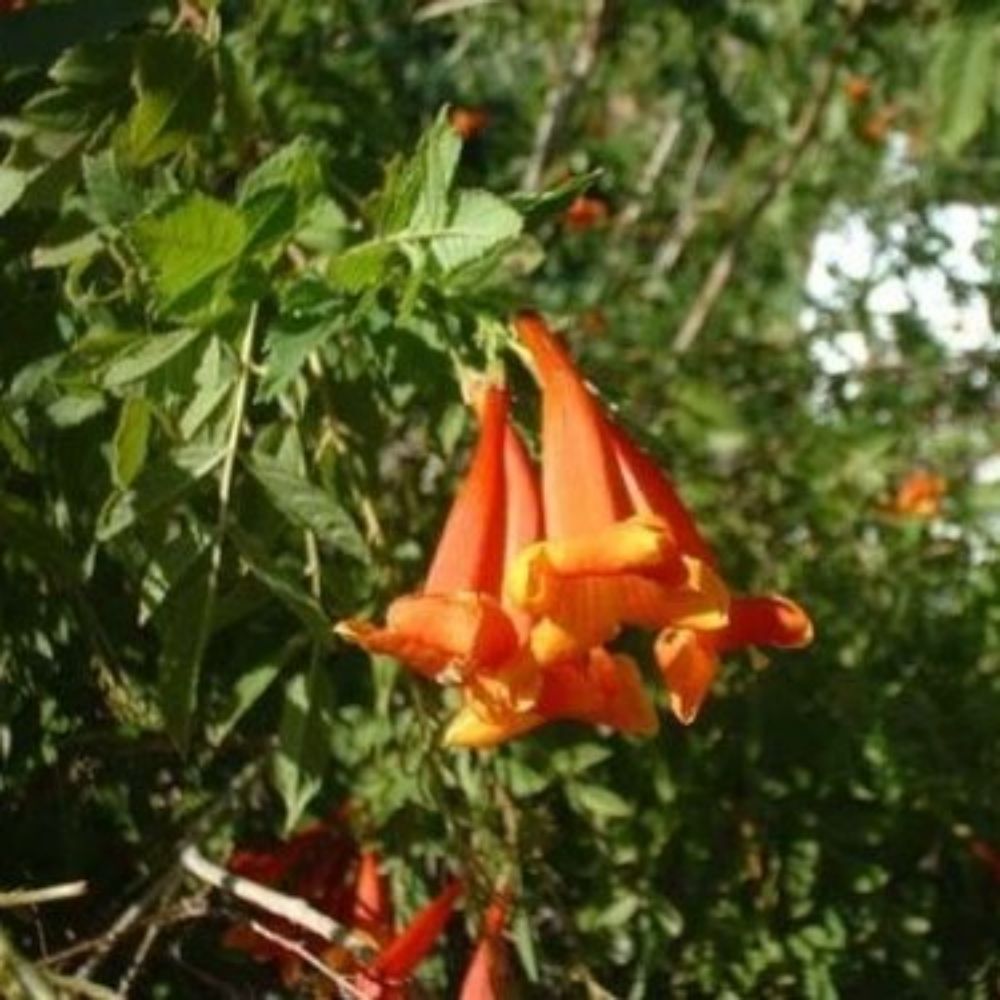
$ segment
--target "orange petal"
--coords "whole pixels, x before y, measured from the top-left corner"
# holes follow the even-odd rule
[[[659,516],[668,524],[675,544],[680,551],[713,565],[715,561],[714,555],[701,534],[693,517],[683,504],[672,482],[643,451],[630,440],[624,431],[609,421],[607,427],[630,501],[637,512]]]
[[[564,577],[536,568],[523,593],[533,613],[542,617],[532,631],[530,640],[532,652],[541,663],[548,664],[580,654],[613,638],[624,624],[659,629],[667,627],[715,630],[725,626],[728,615],[729,595],[722,581],[707,564],[685,557],[682,562],[686,578],[683,586],[666,586],[659,581],[636,573],[602,576]]]
[[[514,326],[521,340],[532,354],[542,388],[542,433],[543,506],[547,536],[560,541],[609,526],[629,515],[628,499],[598,403],[575,369],[569,357],[540,316],[530,312],[522,312],[514,319]]]
[[[392,935],[393,919],[391,899],[389,888],[380,871],[379,859],[374,852],[365,851],[360,854],[355,882],[352,919],[353,926],[368,933],[377,941],[387,940]]]
[[[674,631],[664,631],[657,639],[654,649],[655,658],[668,691],[671,710],[678,720],[686,725],[694,721],[717,673],[718,665],[712,634],[702,635],[690,630],[683,629]]]
[[[506,390],[494,384],[485,389],[482,407],[480,435],[466,477],[452,505],[428,573],[424,589],[430,592],[469,590],[498,594],[501,581],[504,537],[498,526],[503,524],[504,485],[503,480],[503,459],[508,397]]]
[[[465,669],[476,667],[487,668],[504,662],[517,650],[518,638],[514,625],[495,599],[483,594],[462,592],[450,594],[422,594],[398,598],[389,608],[386,627],[382,628],[363,621],[349,620],[338,624],[335,629],[338,634],[371,652],[391,655],[421,674],[433,677],[450,667]]]
[[[495,746],[535,728],[545,720],[534,710],[542,681],[542,675],[537,663],[529,655],[522,655],[505,669],[493,675],[481,675],[471,678],[464,688],[464,704],[449,725],[444,737],[444,745],[474,748],[487,748]]]
[[[806,647],[813,639],[813,624],[804,609],[790,599],[779,596],[734,598],[730,607],[730,623],[719,637],[718,647],[719,651],[728,651],[750,645],[761,645],[788,648]]]
[[[373,960],[367,970],[368,975],[377,981],[400,982],[409,977],[431,949],[447,923],[457,900],[464,888],[460,880],[454,880],[436,897],[417,913],[404,930],[399,933]]]
[[[507,983],[508,975],[506,948],[502,936],[507,914],[507,899],[501,895],[492,901],[484,916],[482,933],[463,980],[459,1000],[504,1000],[508,995]]]
[[[606,725],[624,732],[647,734],[656,732],[658,725],[655,709],[645,689],[638,667],[630,657],[610,654],[601,647],[592,651],[584,661],[565,661],[551,666],[544,671],[542,689],[538,699],[537,711],[546,718],[575,720],[597,725]]]

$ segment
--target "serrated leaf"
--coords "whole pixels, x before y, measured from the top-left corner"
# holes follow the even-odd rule
[[[275,785],[285,805],[285,831],[295,828],[305,809],[320,790],[332,751],[331,733],[334,722],[334,700],[332,687],[321,657],[316,656],[307,675],[299,674],[289,682],[278,735],[278,744],[273,771]]]
[[[152,414],[151,406],[147,400],[141,397],[129,397],[122,405],[118,424],[112,441],[111,456],[112,472],[115,483],[121,488],[128,488],[145,465]]]
[[[197,328],[187,328],[173,331],[169,333],[144,336],[136,343],[114,358],[104,372],[103,383],[106,388],[118,388],[140,380],[150,375],[188,347],[204,332]]]
[[[318,152],[308,140],[300,138],[277,150],[246,176],[240,188],[240,201],[245,202],[263,191],[279,188],[292,190],[303,206],[322,193],[324,188],[322,168]]]
[[[445,232],[431,241],[431,250],[445,272],[449,272],[482,257],[499,244],[512,240],[520,234],[523,224],[521,216],[501,199],[487,192],[475,190],[460,192]]]
[[[434,230],[445,225],[449,210],[449,194],[462,149],[461,139],[450,123],[447,114],[442,112],[434,124],[426,131],[417,148],[412,167],[418,178],[418,185],[416,201],[408,223],[409,228]]]
[[[993,24],[987,19],[963,18],[948,24],[943,31],[930,66],[931,95],[936,125],[934,133],[936,142],[945,153],[956,154],[978,132],[985,119],[994,85],[993,54],[995,43]]]
[[[376,240],[354,246],[333,259],[328,268],[327,275],[334,288],[347,293],[360,293],[373,285],[381,278],[386,264],[395,249],[392,244],[380,240]]]
[[[368,553],[367,546],[353,521],[329,492],[316,486],[279,461],[259,453],[247,462],[248,470],[265,490],[275,506],[292,522],[314,532],[320,540],[355,558],[364,559]]]
[[[169,35],[143,37],[138,47],[135,78],[138,99],[125,123],[118,147],[129,165],[141,168],[177,151],[207,128],[213,113],[215,82],[210,52],[197,37],[188,32]]]
[[[82,168],[87,197],[87,206],[90,216],[99,223],[117,225],[138,214],[142,206],[141,194],[129,177],[121,170],[115,153],[111,148],[93,156],[85,156],[82,161]]]
[[[297,375],[311,352],[321,347],[337,331],[337,324],[334,318],[325,318],[313,324],[300,329],[292,322],[275,321],[268,329],[264,346],[266,369],[259,386],[259,397],[264,400],[270,400],[280,394]]]
[[[222,284],[235,268],[246,246],[248,235],[246,221],[239,211],[221,202],[195,192],[182,198],[161,214],[139,220],[132,228],[133,241],[140,256],[152,275],[162,309],[167,312],[188,312],[210,305],[219,294]]]

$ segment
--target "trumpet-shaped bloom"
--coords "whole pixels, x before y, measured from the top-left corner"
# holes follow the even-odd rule
[[[371,1000],[392,1000],[405,996],[405,984],[435,944],[462,891],[462,883],[454,879],[400,931],[395,931],[389,889],[374,851],[360,851],[339,814],[328,822],[313,824],[287,840],[265,849],[236,851],[228,866],[236,874],[302,898],[349,929],[366,937],[375,953],[368,961],[339,944],[331,944],[308,934],[304,940],[301,929],[277,917],[264,918],[263,923],[274,932],[306,948],[331,969],[355,979],[357,992]],[[305,972],[302,956],[258,933],[248,924],[239,924],[225,933],[224,944],[246,952],[259,962],[275,962],[285,985],[295,985]]]
[[[947,481],[940,475],[924,469],[916,469],[908,474],[899,485],[891,506],[892,512],[900,516],[918,519],[930,519],[940,514],[942,502],[947,492]]]
[[[730,606],[730,620],[725,628],[716,632],[700,633],[690,629],[666,630],[660,634],[654,648],[655,658],[669,693],[671,710],[680,721],[686,724],[693,722],[718,672],[719,655],[751,646],[771,646],[781,648],[799,648],[809,645],[813,636],[813,626],[806,612],[790,599],[778,596],[762,597],[735,597]]]
[[[503,935],[508,916],[509,902],[505,893],[498,893],[491,902],[484,915],[481,932],[475,951],[466,971],[458,1000],[503,1000],[508,994],[508,979],[509,975],[507,950]]]
[[[477,678],[465,688],[463,705],[446,732],[445,741],[448,745],[490,749],[548,722],[571,721],[607,726],[626,733],[649,735],[657,730],[658,722],[654,706],[644,686],[638,667],[630,657],[612,654],[598,646],[584,656],[551,664],[541,670],[533,669],[531,660],[516,663],[499,674]]]
[[[542,390],[543,505],[546,539],[525,549],[507,572],[506,585],[510,596],[539,619],[531,634],[531,650],[541,662],[557,661],[611,639],[624,624],[656,629],[655,657],[669,692],[673,712],[682,722],[692,722],[717,672],[718,655],[749,645],[804,646],[812,640],[812,625],[804,610],[784,597],[732,598],[717,572],[714,555],[667,475],[608,418],[541,317],[526,312],[515,319],[516,330],[533,358]]]
[[[541,510],[534,470],[522,442],[508,421],[508,394],[501,386],[486,388],[479,409],[480,432],[467,475],[450,510],[422,591],[395,600],[388,610],[385,627],[358,620],[343,621],[335,628],[339,634],[373,652],[390,654],[421,674],[435,678],[452,668],[463,676],[471,671],[496,669],[516,655],[529,622],[524,612],[503,598],[501,588],[504,565],[511,555],[538,537],[541,529]]]
[[[651,628],[686,627],[707,630],[723,628],[727,620],[728,592],[715,572],[696,528],[664,478],[651,479],[650,464],[610,423],[561,346],[537,314],[521,314],[515,323],[519,336],[531,352],[542,388],[542,487],[546,539],[522,550],[507,573],[506,586],[511,599],[540,619],[531,636],[532,651],[543,664],[566,659],[612,639],[624,624]]]

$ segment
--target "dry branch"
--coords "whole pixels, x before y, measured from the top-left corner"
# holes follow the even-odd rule
[[[613,0],[589,0],[581,33],[566,72],[548,92],[535,132],[532,149],[523,172],[521,186],[524,191],[532,191],[537,189],[559,132],[585,81],[593,71],[601,45],[610,27]]]

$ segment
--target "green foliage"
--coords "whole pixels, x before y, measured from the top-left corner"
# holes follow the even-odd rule
[[[516,904],[509,931],[521,996],[991,997],[997,990],[1000,892],[969,842],[1000,842],[998,492],[985,461],[999,453],[996,352],[959,349],[952,333],[912,302],[881,310],[883,281],[921,276],[996,320],[996,4],[731,0],[614,5],[607,23],[585,32],[586,4],[399,4],[381,0],[162,3],[68,0],[0,14],[0,840],[0,889],[88,879],[84,899],[0,915],[0,979],[67,972],[134,902],[160,923],[147,952],[140,920],[86,974],[115,988],[138,956],[132,996],[192,997],[223,983],[255,995],[311,995],[220,945],[235,906],[216,894],[207,917],[190,918],[198,887],[174,879],[179,846],[191,840],[213,854],[288,831],[350,800],[360,835],[388,860],[398,909],[408,914],[453,872],[470,881],[468,911],[420,977],[430,995],[454,995],[488,892],[508,879]],[[526,428],[538,401],[504,326],[525,305],[554,316],[598,391],[671,473],[734,581],[800,598],[818,625],[811,650],[730,657],[698,722],[642,742],[570,725],[548,727],[492,754],[443,750],[439,737],[454,694],[340,643],[331,624],[349,615],[379,617],[391,599],[416,587],[467,457],[473,422],[462,400],[471,374],[505,364]],[[806,281],[817,236],[846,222],[867,232],[876,250],[867,269],[845,259],[828,295]],[[938,517],[906,520],[890,510],[899,480],[919,466],[939,471],[949,488]],[[955,262],[941,211],[957,202],[983,213],[976,275]],[[725,246],[732,264],[686,351],[672,350]],[[606,200],[611,220],[587,232],[565,224],[564,211],[583,192]],[[557,110],[537,191],[522,185],[540,119]],[[464,143],[449,123],[448,105],[485,106],[489,127]],[[628,634],[620,641],[657,685],[647,644]],[[597,46],[586,78],[574,79],[582,38]],[[840,356],[860,343],[865,361]]]

